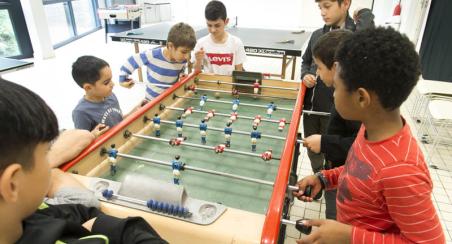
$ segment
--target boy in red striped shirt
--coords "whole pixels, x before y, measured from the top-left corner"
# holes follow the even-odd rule
[[[336,53],[334,84],[335,88],[334,99],[337,111],[344,119],[361,121],[362,125],[348,155],[345,165],[331,170],[324,170],[315,175],[306,177],[297,183],[300,191],[293,194],[303,201],[310,201],[322,188],[331,189],[337,188],[337,221],[329,220],[306,220],[304,224],[319,227],[312,233],[297,242],[300,243],[445,243],[445,237],[438,216],[431,200],[432,182],[422,152],[400,112],[400,107],[409,95],[416,84],[420,74],[419,58],[408,38],[390,28],[377,28],[357,32],[340,44]],[[313,189],[310,197],[301,196],[306,185],[311,185]]]

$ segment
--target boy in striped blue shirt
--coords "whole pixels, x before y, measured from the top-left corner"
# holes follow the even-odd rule
[[[187,24],[183,23],[177,23],[169,30],[166,46],[147,50],[129,57],[126,63],[121,67],[119,81],[121,86],[128,88],[130,88],[134,85],[134,81],[128,77],[135,70],[142,66],[146,66],[147,70],[146,99],[151,100],[158,96],[177,81],[179,76],[187,62],[190,53],[193,49],[196,43],[196,37],[193,28]]]

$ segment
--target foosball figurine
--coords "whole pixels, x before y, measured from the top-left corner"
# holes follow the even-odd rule
[[[237,112],[232,112],[230,117],[230,121],[233,122],[235,122],[237,120],[238,114]]]
[[[268,161],[272,159],[272,149],[268,149],[268,150],[261,154],[261,158],[265,161]]]
[[[232,133],[232,129],[231,124],[233,123],[229,122],[226,125],[226,127],[224,129],[225,143],[227,148],[228,147],[229,149],[231,140]]]
[[[215,145],[214,151],[215,149],[215,153],[220,154],[218,153],[223,153],[225,149],[226,145],[225,144],[221,144],[216,146]]]
[[[257,127],[260,123],[262,119],[261,115],[256,115],[253,121],[253,127],[255,126]]]
[[[180,161],[180,156],[178,155],[176,155],[174,160],[172,160],[172,164],[173,176],[173,180],[174,184],[180,185],[180,171],[184,170],[184,168],[185,164]]]
[[[253,126],[253,130],[250,134],[251,140],[251,146],[252,152],[255,152],[256,150],[257,139],[260,139],[261,138],[261,134],[258,130],[257,132],[257,126]]]
[[[177,120],[175,122],[177,133],[177,135],[178,137],[182,137],[183,125],[183,119],[182,121],[181,116],[179,116]]]
[[[205,95],[201,96],[199,104],[200,108],[200,110],[203,110],[203,108],[205,104],[207,101],[207,96],[204,94]]]
[[[284,129],[286,123],[286,119],[284,118],[282,118],[279,120],[278,129],[281,133]]]
[[[107,152],[108,156],[108,160],[110,163],[110,172],[111,176],[114,176],[116,174],[117,170],[116,162],[118,150],[115,148],[115,144],[112,144],[110,150],[109,148]]]
[[[185,109],[184,108],[184,113],[182,114],[182,118],[185,118],[191,114],[194,108],[193,107],[189,107]]]
[[[215,109],[211,109],[213,110],[209,110],[207,114],[204,119],[207,123],[211,118],[213,118],[215,115]]]
[[[219,99],[220,97],[220,92],[215,92],[214,96],[215,96],[216,99]]]
[[[204,146],[206,143],[206,135],[207,127],[207,123],[205,123],[205,120],[201,120],[201,122],[199,126],[201,138],[201,142]]]
[[[160,125],[161,121],[159,115],[157,114],[155,114],[153,119],[154,131],[156,137],[160,137]]]
[[[233,100],[232,103],[232,110],[233,112],[237,112],[239,104],[240,104],[240,100],[237,98]]]
[[[172,146],[178,146],[184,141],[188,138],[186,137],[178,137],[176,138],[172,138],[169,140],[169,144]]]
[[[254,84],[253,85],[253,91],[255,95],[257,95],[259,93],[260,85],[259,80],[256,80]],[[257,98],[256,96],[254,97]]]
[[[276,108],[276,105],[274,105],[274,102],[270,102],[267,106],[267,118],[271,118],[273,112]]]
[[[239,91],[237,89],[233,89],[232,91],[232,95],[236,98],[240,97],[239,96]]]
[[[192,92],[195,92],[196,88],[197,87],[193,84],[191,85],[186,89]]]

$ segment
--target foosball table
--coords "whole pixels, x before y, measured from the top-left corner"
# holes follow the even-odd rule
[[[66,171],[78,174],[102,201],[102,211],[119,217],[142,216],[170,243],[276,243],[285,230],[282,219],[287,217],[288,200],[294,187],[289,185],[289,179],[294,185],[300,138],[297,137],[305,90],[299,82],[267,79],[260,74],[239,73],[227,76],[192,73],[165,90],[159,97],[149,102],[97,139],[76,158],[61,168]]]

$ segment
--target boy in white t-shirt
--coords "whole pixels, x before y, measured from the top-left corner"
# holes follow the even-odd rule
[[[194,57],[194,69],[198,71],[204,69],[205,72],[223,75],[231,75],[234,70],[243,71],[243,64],[246,60],[246,56],[244,46],[241,40],[237,37],[232,35],[225,31],[225,27],[229,21],[225,6],[221,1],[210,1],[206,6],[205,11],[206,23],[210,34],[198,40],[194,49],[195,54]]]

